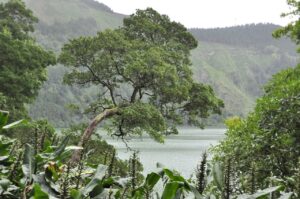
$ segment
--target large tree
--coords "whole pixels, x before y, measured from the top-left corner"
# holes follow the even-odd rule
[[[82,146],[91,136],[97,125],[102,121],[108,118],[111,120],[105,124],[118,136],[123,137],[129,135],[147,133],[156,140],[162,142],[164,134],[176,131],[176,125],[182,124],[186,121],[190,124],[203,126],[202,118],[206,118],[212,113],[219,113],[223,103],[220,99],[216,98],[213,90],[210,86],[195,82],[192,77],[191,64],[189,57],[191,50],[197,47],[197,42],[184,26],[171,20],[165,15],[161,15],[153,9],[149,8],[145,10],[139,10],[134,14],[124,20],[124,26],[117,29],[100,32],[94,37],[82,37],[75,39],[64,45],[59,59],[61,63],[72,68],[71,72],[67,74],[64,79],[67,84],[78,84],[84,86],[93,84],[98,86],[104,92],[99,95],[99,100],[91,105],[91,109],[97,114],[83,134],[79,145]],[[73,160],[78,159],[78,153],[73,156]]]
[[[10,119],[15,119],[15,117],[22,117],[26,116],[26,110],[23,104],[27,104],[33,101],[38,92],[39,88],[46,79],[46,66],[50,65],[55,63],[55,57],[52,53],[41,48],[29,34],[34,31],[33,25],[37,22],[37,18],[33,16],[32,12],[26,8],[24,3],[19,0],[11,0],[4,4],[0,3],[0,103],[0,109],[4,109],[9,110],[12,115]]]

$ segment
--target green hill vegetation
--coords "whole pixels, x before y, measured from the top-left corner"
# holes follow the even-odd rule
[[[208,83],[213,87],[219,97],[223,99],[225,103],[224,117],[234,115],[245,116],[252,107],[257,97],[261,95],[261,87],[273,74],[286,67],[295,65],[298,58],[295,53],[295,45],[286,39],[277,40],[271,37],[271,32],[279,27],[271,24],[252,24],[250,25],[227,28],[205,29],[191,29],[190,31],[199,41],[198,48],[192,51],[192,57],[194,76],[197,81]],[[81,36],[92,35],[107,28],[115,28],[121,25],[122,21],[125,16],[113,12],[106,6],[91,0],[68,0],[64,1],[54,0],[50,1],[44,0],[26,0],[27,5],[32,9],[39,19],[36,29],[35,36],[38,42],[48,49],[59,52],[62,44],[66,42],[71,38],[75,38]],[[87,117],[77,113],[83,112],[87,104],[96,98],[96,88],[79,88],[75,86],[62,85],[63,76],[67,69],[59,65],[48,68],[49,77],[34,104],[29,106],[31,116],[34,118],[47,118],[58,126],[64,127],[78,120],[87,121]],[[215,118],[211,124],[219,123],[223,118]],[[74,110],[78,104],[81,109]],[[75,106],[68,106],[73,103]]]
[[[202,118],[206,118],[213,113],[220,114],[223,102],[215,96],[213,89],[209,85],[195,82],[192,76],[190,56],[190,50],[197,48],[197,41],[183,25],[173,22],[166,16],[161,15],[151,8],[139,10],[124,21],[124,26],[111,30],[106,30],[93,36],[84,36],[71,40],[64,44],[57,61],[53,52],[43,49],[33,38],[34,24],[37,20],[21,0],[11,0],[6,4],[0,4],[0,171],[0,198],[7,199],[21,198],[84,199],[108,198],[123,199],[145,199],[152,198],[171,199],[192,197],[196,199],[212,198],[223,199],[298,199],[300,195],[300,123],[299,119],[300,101],[300,65],[282,70],[274,75],[264,86],[262,96],[257,99],[255,107],[246,118],[234,117],[226,120],[227,130],[226,137],[210,150],[212,159],[204,152],[192,178],[186,179],[177,172],[157,163],[158,171],[147,174],[145,179],[141,173],[142,169],[136,150],[126,161],[118,159],[116,149],[108,144],[97,134],[92,135],[98,124],[104,120],[111,121],[105,127],[111,127],[111,134],[123,140],[128,137],[147,133],[156,141],[163,142],[166,134],[176,132],[176,126],[186,120],[192,124],[201,126]],[[194,59],[198,59],[198,67],[194,61],[195,79],[214,83],[221,95],[232,96],[235,108],[251,101],[260,91],[252,83],[259,85],[272,73],[280,68],[284,61],[291,63],[297,59],[294,54],[275,44],[256,44],[246,47],[236,43],[234,39],[222,42],[217,35],[214,42],[203,41],[206,51],[200,48],[193,52]],[[99,101],[91,106],[97,115],[88,125],[78,123],[86,118],[77,118],[76,124],[59,132],[46,120],[32,120],[27,113],[25,104],[30,104],[46,79],[46,67],[57,62],[69,67],[56,66],[49,69],[50,78],[42,90],[39,103],[45,104],[35,111],[45,110],[46,115],[56,116],[46,100],[53,100],[61,110],[67,98],[85,104],[97,97]],[[298,17],[298,21],[275,31],[274,37],[290,36],[298,45],[300,41],[300,2],[296,0],[286,1],[294,10],[286,16]],[[60,125],[67,125],[71,119],[61,114],[57,119],[66,118]],[[84,111],[73,104],[68,107],[74,111]],[[96,96],[98,87],[106,90],[104,94]],[[259,46],[273,49],[270,59],[270,52],[262,50]],[[61,81],[64,74],[64,82],[74,87],[61,86]],[[248,37],[241,37],[241,43],[247,43]],[[78,83],[87,89],[75,87]],[[266,42],[259,36],[256,41]],[[228,115],[234,112],[227,108],[229,112],[224,113]],[[2,109],[11,110],[12,115]],[[12,122],[21,117],[27,118]],[[243,110],[234,109],[242,114]],[[112,12],[104,6],[106,12]],[[268,64],[275,64],[270,69]],[[97,87],[89,87],[90,83]],[[42,94],[47,98],[41,98]]]

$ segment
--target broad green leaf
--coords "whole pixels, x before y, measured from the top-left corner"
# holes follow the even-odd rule
[[[64,152],[66,147],[67,147],[68,142],[70,138],[70,136],[66,136],[60,145],[56,150],[53,155],[53,158],[57,158],[59,156]]]
[[[190,185],[189,186],[190,190],[191,190],[195,197],[195,199],[203,199],[203,198],[199,192],[194,186]]]
[[[160,178],[160,174],[159,176],[157,173],[151,172],[153,173],[148,174],[146,178],[145,182],[148,188],[149,187],[150,189],[154,189],[152,188],[156,185]]]
[[[9,154],[9,148],[12,144],[12,142],[11,141],[7,142],[1,141],[0,139],[0,156],[5,156]]]
[[[276,186],[278,187],[273,187],[269,188],[259,191],[256,193],[251,195],[245,194],[238,196],[238,199],[257,199],[261,197],[265,196],[271,193],[280,189],[281,188],[283,187],[279,186]]]
[[[219,164],[221,163],[217,163],[213,165],[213,168],[212,172],[214,181],[216,184],[219,190],[222,191],[224,186],[224,176],[222,168],[223,167]]]
[[[33,190],[34,191],[33,198],[36,199],[49,199],[49,195],[43,191],[42,190],[40,186],[41,185],[35,184]]]
[[[115,185],[115,182],[113,178],[111,177],[103,179],[101,184],[105,187],[109,187],[113,185],[114,183]]]
[[[101,181],[99,180],[98,184],[93,188],[91,192],[88,193],[88,195],[92,198],[94,198],[98,196],[99,195],[103,194],[104,190],[104,188]]]
[[[134,195],[134,199],[138,199],[142,198],[143,194],[145,190],[145,187],[140,187],[138,188],[133,191]]]
[[[14,127],[16,127],[21,124],[24,124],[28,121],[24,120],[21,120],[14,122],[10,124],[3,126],[3,129],[10,129]]]
[[[24,155],[23,159],[22,170],[24,174],[28,179],[30,181],[31,181],[33,173],[34,173],[35,161],[34,154],[34,150],[32,146],[28,144],[26,144],[25,149]]]
[[[59,194],[58,192],[51,187],[47,181],[46,182],[45,175],[43,174],[39,174],[37,175],[33,175],[33,178],[34,182],[40,186],[41,190],[49,195],[49,199],[57,199]]]
[[[169,180],[175,181],[186,182],[184,178],[182,176],[175,174],[174,173],[174,172],[170,170],[165,168],[165,169],[162,170],[166,173],[165,174],[171,179]]]
[[[273,192],[277,191],[281,188],[283,187],[279,186],[275,186],[277,187],[272,187],[259,191],[256,193],[252,195],[252,197],[257,198],[264,196]]]
[[[162,195],[162,199],[174,199],[175,196],[178,188],[179,186],[180,185],[176,182],[170,182],[168,183],[167,183],[164,190]]]
[[[100,181],[97,186],[95,186],[93,190],[89,193],[89,196],[92,198],[99,198],[99,195],[102,196],[103,192],[108,189],[103,188],[106,187],[111,187],[114,183],[114,179],[110,177],[111,178],[107,178]]]
[[[0,186],[1,186],[3,190],[7,190],[8,187],[12,184],[10,180],[6,179],[1,179],[0,182]]]
[[[174,199],[182,199],[183,191],[182,189],[178,188],[175,196]]]
[[[7,124],[9,112],[0,110],[0,129]]]
[[[108,167],[104,165],[98,165],[98,166],[93,178],[92,179],[85,187],[82,192],[84,195],[88,195],[99,183],[105,175],[106,171]]]
[[[70,194],[72,198],[73,199],[83,199],[84,198],[82,193],[78,190],[72,189],[70,192]]]
[[[293,193],[294,192],[290,192],[288,193],[281,193],[281,197],[280,195],[279,199],[290,199],[292,197]]]
[[[165,175],[166,175],[171,179],[175,178],[174,177],[174,173],[170,170],[166,168],[164,168],[163,171]]]

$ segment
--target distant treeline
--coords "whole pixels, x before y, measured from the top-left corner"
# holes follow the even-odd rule
[[[261,24],[250,24],[231,27],[225,28],[214,28],[210,29],[194,28],[190,29],[190,32],[200,41],[219,43],[231,45],[248,48],[251,47],[255,48],[260,49],[266,46],[274,45],[282,50],[288,51],[290,53],[295,53],[295,48],[296,48],[295,44],[291,42],[287,42],[288,38],[274,39],[272,36],[273,31],[279,28],[280,26],[272,24],[265,24],[259,23]]]

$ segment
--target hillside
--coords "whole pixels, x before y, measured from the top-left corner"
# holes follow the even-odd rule
[[[255,25],[251,25],[227,28],[209,29],[194,29],[190,30],[199,41],[199,47],[192,52],[192,58],[194,75],[197,80],[211,84],[217,93],[225,102],[226,107],[224,111],[224,117],[231,115],[244,115],[249,111],[256,99],[260,95],[262,85],[276,72],[283,68],[290,66],[294,66],[298,59],[295,53],[295,46],[288,40],[276,40],[271,37],[271,32],[279,26],[269,24],[261,24]],[[69,39],[83,35],[93,35],[98,31],[108,28],[115,28],[122,24],[123,15],[112,12],[107,6],[90,0],[26,0],[26,4],[33,10],[35,14],[41,21],[37,24],[35,36],[40,43],[48,49],[52,49],[58,53],[63,43]],[[57,126],[62,127],[74,122],[87,120],[87,117],[80,114],[74,114],[85,109],[87,104],[97,97],[97,88],[86,88],[70,87],[62,84],[63,74],[67,69],[62,66],[53,66],[48,68],[49,79],[42,88],[38,97],[35,103],[29,107],[30,113],[33,118],[47,118]],[[71,112],[67,106],[72,103],[79,105],[80,110],[74,109],[74,106],[68,106],[73,108]]]
[[[284,68],[294,66],[297,61],[297,57],[286,52],[280,52],[280,48],[271,45],[264,48],[249,48],[223,44],[219,43],[206,42],[200,41],[200,44],[198,48],[192,52],[192,58],[194,70],[194,77],[200,81],[203,81],[212,85],[216,92],[225,102],[225,115],[238,115],[245,116],[247,112],[251,109],[256,99],[262,92],[262,85],[275,73]]]
[[[289,41],[289,38],[275,39],[272,36],[273,31],[281,27],[273,24],[246,24],[248,25],[230,27],[226,28],[218,28],[206,29],[196,28],[190,29],[190,32],[200,41],[210,42],[245,48],[250,48],[258,50],[267,50],[272,46],[278,50],[282,52],[287,52],[291,54],[296,55],[295,44]]]

